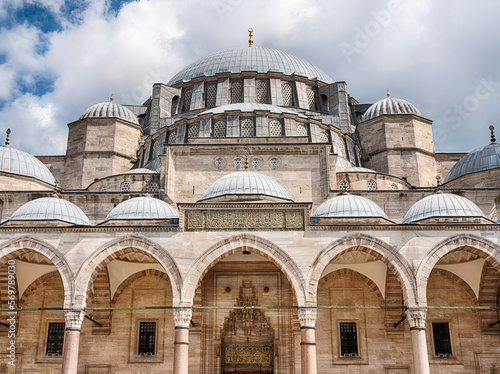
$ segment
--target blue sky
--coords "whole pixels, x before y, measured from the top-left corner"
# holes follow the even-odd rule
[[[496,18],[500,11],[500,3],[490,1],[424,0],[417,2],[409,0],[362,1],[278,0],[271,1],[219,0],[82,1],[46,0],[3,0],[0,5],[0,133],[11,127],[11,146],[39,155],[65,153],[67,124],[76,120],[86,108],[98,102],[107,101],[112,92],[117,102],[125,104],[141,104],[150,96],[152,83],[166,82],[182,67],[211,52],[247,44],[247,28],[253,27],[255,44],[280,49],[309,60],[325,71],[335,80],[347,82],[349,93],[363,104],[384,99],[386,88],[390,88],[393,97],[404,98],[416,105],[424,116],[434,121],[435,149],[442,152],[465,152],[489,143],[489,124],[497,125],[496,108],[500,102],[500,27]]]

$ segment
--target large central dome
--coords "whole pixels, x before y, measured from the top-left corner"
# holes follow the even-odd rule
[[[332,83],[333,81],[326,73],[309,62],[303,59],[282,51],[270,48],[258,47],[240,47],[217,52],[208,55],[189,65],[174,76],[167,84],[172,86],[184,81],[188,81],[194,78],[202,76],[213,76],[218,73],[230,72],[235,74],[244,71],[255,71],[258,73],[276,72],[291,76],[296,75],[304,76],[311,80],[318,80],[325,83]]]

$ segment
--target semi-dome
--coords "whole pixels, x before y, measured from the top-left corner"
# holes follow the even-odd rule
[[[479,217],[484,218],[484,214],[476,204],[464,197],[447,193],[436,193],[420,200],[413,205],[408,211],[403,219],[403,223],[410,223],[419,221],[430,218],[435,218],[439,217],[443,218],[448,217]]]
[[[253,171],[238,171],[222,177],[212,184],[203,195],[200,201],[228,195],[262,195],[281,199],[292,200],[287,192],[277,181],[270,177],[261,173]]]
[[[93,105],[85,110],[83,114],[79,118],[79,120],[90,118],[118,118],[135,124],[139,124],[137,117],[127,108],[121,105],[117,104],[113,102],[104,102]]]
[[[2,146],[0,149],[0,171],[28,177],[32,177],[52,185],[55,185],[55,178],[46,166],[39,160],[33,156],[25,152],[6,146]]]
[[[445,179],[445,183],[453,180],[465,175],[487,170],[498,168],[500,167],[500,144],[492,143],[483,147],[476,149],[464,156],[453,166]]]
[[[107,215],[106,220],[113,220],[120,219],[124,220],[153,219],[160,219],[179,218],[178,212],[169,204],[161,200],[150,197],[135,197],[127,200],[119,204],[111,210],[111,212]]]
[[[386,213],[374,202],[361,196],[346,194],[342,194],[326,201],[319,206],[311,217],[316,218],[353,218],[358,217],[363,218],[381,218],[388,219]]]
[[[415,105],[405,100],[391,97],[388,97],[384,99],[377,102],[370,106],[363,116],[361,121],[366,121],[382,115],[391,115],[412,114],[420,116],[422,115]]]
[[[283,51],[270,48],[260,47],[252,46],[254,47],[242,47],[224,50],[212,53],[196,61],[180,71],[167,83],[170,86],[183,82],[189,81],[196,77],[207,76],[213,76],[219,73],[224,73],[229,72],[235,74],[245,71],[254,71],[261,73],[275,72],[290,76],[295,75],[304,76],[311,80],[318,80],[325,83],[332,83],[333,81],[326,73],[309,62],[303,59]]]
[[[46,197],[33,200],[23,205],[13,213],[9,220],[13,221],[17,220],[36,221],[48,221],[55,220],[78,225],[90,225],[89,219],[79,207],[72,203],[63,199],[50,197]]]

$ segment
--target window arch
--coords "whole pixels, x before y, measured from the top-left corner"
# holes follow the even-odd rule
[[[235,80],[231,81],[231,90],[230,94],[231,98],[231,103],[241,103],[243,100],[243,85],[241,80]]]
[[[223,120],[219,120],[215,122],[213,126],[213,133],[212,131],[213,137],[226,137],[226,122]]]

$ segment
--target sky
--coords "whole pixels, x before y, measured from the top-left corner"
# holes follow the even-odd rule
[[[0,0],[0,142],[4,141],[6,128],[11,128],[11,146],[36,155],[56,155],[65,153],[67,138],[67,124],[75,121],[90,105],[109,100],[110,94],[120,104],[141,104],[150,96],[153,83],[166,82],[182,68],[211,52],[247,45],[249,27],[254,29],[254,45],[279,49],[308,60],[326,72],[335,81],[347,81],[349,94],[361,103],[373,103],[386,97],[386,89],[390,89],[391,96],[408,100],[420,110],[423,116],[432,120],[436,152],[467,152],[490,143],[489,125],[497,125],[500,140],[500,124],[497,120],[500,104],[500,2],[489,0],[468,1],[456,0],[364,0],[136,0]]]

